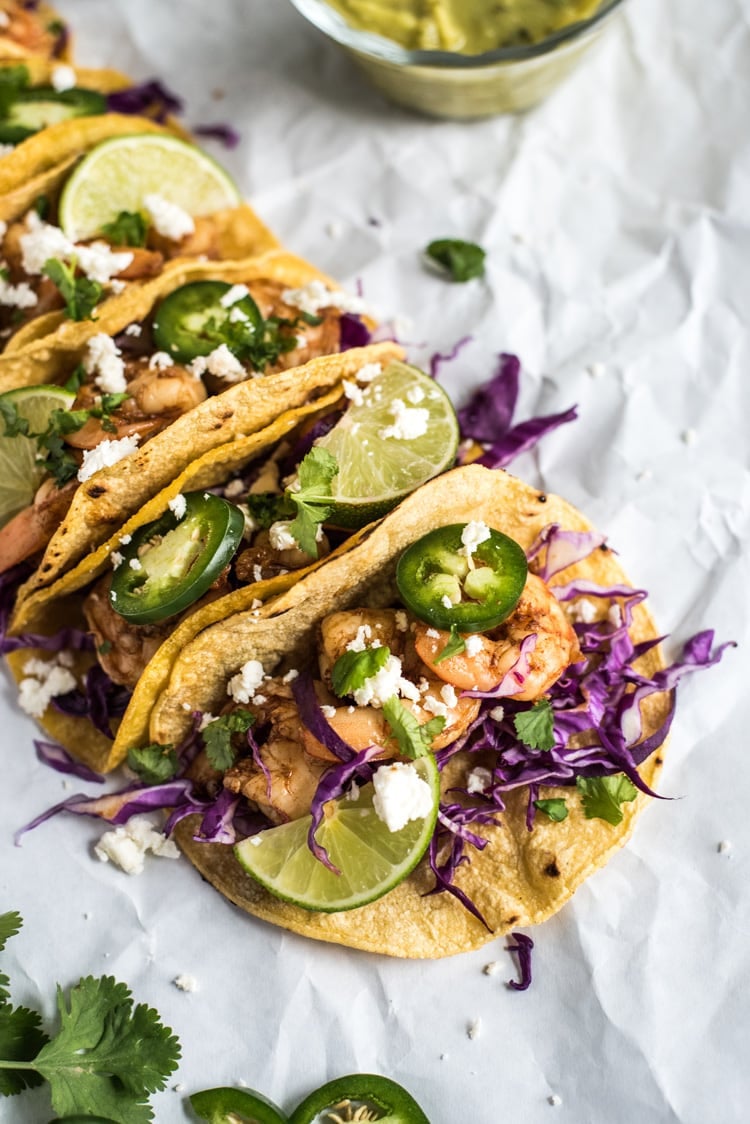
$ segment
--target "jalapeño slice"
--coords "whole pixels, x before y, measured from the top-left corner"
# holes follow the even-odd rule
[[[380,1121],[389,1124],[430,1124],[426,1115],[411,1095],[402,1086],[387,1078],[378,1075],[354,1074],[331,1081],[312,1093],[295,1109],[290,1118],[290,1124],[326,1124],[330,1121],[341,1119]]]
[[[222,1087],[199,1092],[190,1096],[190,1104],[200,1119],[205,1120],[212,1124],[287,1124],[287,1117],[269,1100],[255,1091],[237,1089],[229,1087]]]
[[[14,91],[12,99],[0,123],[0,143],[17,144],[41,130],[59,122],[78,117],[105,114],[107,106],[106,98],[101,92],[75,87],[58,93],[53,87],[41,86]]]
[[[460,634],[490,630],[506,619],[518,604],[527,576],[527,563],[524,551],[512,538],[491,528],[489,537],[475,548],[470,561],[462,546],[462,535],[466,524],[452,524],[429,532],[405,551],[398,563],[396,581],[403,603],[419,618],[442,630],[456,629]]]
[[[115,611],[132,623],[147,624],[164,620],[186,609],[204,594],[232,559],[241,541],[244,529],[244,516],[237,507],[210,493],[197,492],[185,494],[185,513],[180,519],[171,511],[137,531],[130,542],[121,552],[122,560],[114,571],[110,591],[110,603]]]
[[[153,325],[154,340],[159,348],[183,363],[208,355],[222,344],[226,344],[234,352],[233,341],[246,339],[250,343],[256,334],[262,333],[264,320],[252,296],[247,295],[227,306],[220,303],[233,286],[223,281],[197,281],[183,285],[167,296],[158,308]]]

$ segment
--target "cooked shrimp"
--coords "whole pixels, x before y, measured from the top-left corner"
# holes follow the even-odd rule
[[[148,244],[151,249],[160,252],[167,261],[179,257],[203,257],[215,259],[220,257],[219,232],[214,216],[194,217],[194,231],[180,240],[176,241],[159,234],[152,226],[148,232]]]
[[[71,503],[78,482],[74,479],[59,488],[50,477],[42,483],[35,496],[33,503],[13,517],[0,531],[0,574],[44,549],[55,531],[63,520]]]
[[[128,382],[127,389],[129,397],[109,415],[108,422],[115,430],[105,428],[102,423],[103,419],[91,418],[78,430],[65,437],[68,444],[78,449],[93,449],[105,439],[119,439],[127,435],[140,434],[142,439],[147,439],[164,429],[179,416],[193,409],[206,399],[206,391],[201,381],[192,375],[183,367],[177,365],[163,369],[151,369],[142,361],[131,361],[126,364],[125,375]],[[73,409],[90,409],[96,406],[101,393],[93,383],[80,386]]]
[[[240,793],[257,805],[258,809],[273,823],[278,824],[300,818],[309,813],[317,787],[328,766],[312,760],[302,749],[298,741],[274,737],[259,749],[260,757],[268,772],[270,781],[251,756],[243,759],[224,774],[224,785],[231,791]]]
[[[107,576],[96,583],[84,601],[83,608],[89,628],[94,637],[100,664],[113,681],[128,687],[134,687],[150,660],[166,637],[170,634],[174,626],[174,621],[151,625],[131,625],[112,608],[109,599],[111,576]]]
[[[242,551],[235,560],[235,572],[239,582],[248,583],[273,577],[282,571],[297,570],[310,565],[318,559],[325,557],[330,553],[330,542],[324,534],[318,542],[318,554],[315,558],[296,546],[290,548],[276,549],[271,545],[269,532],[265,529],[255,535],[251,546]]]
[[[159,274],[164,263],[164,256],[159,252],[137,247],[126,246],[117,248],[127,251],[132,255],[132,259],[128,266],[117,274],[118,280],[136,280],[153,277]]]
[[[579,650],[576,635],[561,606],[545,583],[535,575],[529,575],[518,605],[509,618],[496,628],[478,637],[482,648],[471,656],[466,651],[435,663],[449,639],[449,633],[434,629],[421,622],[416,625],[416,651],[434,675],[458,688],[470,690],[492,691],[514,667],[519,659],[522,641],[534,633],[536,637],[535,647],[528,654],[528,665],[522,691],[508,693],[516,700],[534,700],[543,695],[557,680],[565,669],[578,658]]]
[[[332,667],[353,642],[359,647],[387,646],[393,655],[400,656],[404,653],[408,634],[408,615],[402,611],[390,609],[378,610],[365,609],[334,612],[325,617],[320,626],[319,667],[322,678],[330,687]]]
[[[0,28],[0,58],[20,58],[37,55],[53,58],[59,47],[59,32],[55,29],[34,10],[36,6],[25,8],[19,3],[3,4],[1,9],[5,14],[8,21],[6,26]]]

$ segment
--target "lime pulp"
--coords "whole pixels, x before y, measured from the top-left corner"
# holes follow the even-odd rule
[[[0,523],[2,527],[22,510],[30,505],[44,476],[44,468],[37,462],[38,448],[36,440],[21,434],[11,437],[6,435],[6,424],[0,416]],[[41,433],[46,429],[51,413],[57,409],[69,409],[74,401],[74,394],[59,387],[41,385],[32,387],[15,389],[0,395],[0,403],[5,403],[28,421],[30,433]]]

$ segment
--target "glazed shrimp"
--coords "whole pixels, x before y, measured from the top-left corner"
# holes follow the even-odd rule
[[[148,625],[132,625],[112,608],[109,599],[111,576],[107,575],[93,586],[83,604],[84,613],[97,647],[99,663],[114,682],[129,687],[134,687],[152,657],[173,628],[173,622]]]
[[[0,574],[44,549],[53,534],[64,518],[71,503],[78,483],[75,479],[59,488],[51,478],[42,483],[36,494],[33,503],[13,517],[0,531]]]
[[[55,56],[59,43],[59,32],[50,29],[35,10],[30,5],[27,11],[19,2],[2,5],[0,9],[4,12],[8,22],[0,31],[0,58],[21,58],[38,55],[51,58]]]
[[[251,757],[244,758],[225,772],[223,785],[232,792],[240,793],[250,800],[276,825],[300,818],[309,813],[318,784],[329,765],[310,759],[296,740],[275,737],[264,744],[259,750],[260,758],[268,773],[268,778]]]
[[[518,662],[522,641],[534,633],[536,637],[535,647],[528,654],[528,668],[522,690],[511,694],[514,699],[527,701],[539,698],[555,683],[565,669],[578,658],[579,650],[576,635],[562,608],[550,590],[540,578],[530,573],[517,607],[508,619],[491,631],[476,637],[481,646],[473,655],[466,651],[435,663],[449,639],[449,633],[440,631],[420,622],[416,624],[415,643],[417,653],[434,675],[460,689],[491,691]]]

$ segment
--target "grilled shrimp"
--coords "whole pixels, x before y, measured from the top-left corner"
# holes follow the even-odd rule
[[[224,776],[224,785],[231,791],[240,793],[256,804],[272,823],[278,824],[300,818],[309,813],[318,784],[328,765],[311,760],[297,741],[274,736],[259,749],[260,758],[268,772],[268,778],[251,757],[245,758],[229,769]]]
[[[111,576],[107,575],[95,584],[84,601],[83,608],[89,628],[94,637],[101,666],[114,682],[133,688],[162,642],[171,632],[174,626],[173,621],[150,625],[134,625],[129,623],[112,608],[109,599]]]
[[[74,479],[59,489],[51,478],[43,482],[36,494],[33,503],[13,517],[0,531],[0,574],[44,549],[57,528],[64,518],[72,501],[78,482]]]
[[[511,696],[516,700],[533,700],[542,696],[557,680],[565,669],[579,657],[579,650],[576,635],[562,608],[551,591],[540,578],[530,573],[517,607],[508,619],[491,631],[476,637],[481,646],[477,652],[469,654],[470,650],[435,662],[450,638],[449,633],[432,628],[421,622],[416,623],[415,644],[417,653],[434,675],[459,689],[491,691],[518,662],[522,642],[532,634],[536,634],[536,644],[528,656],[528,668],[522,689]]]

